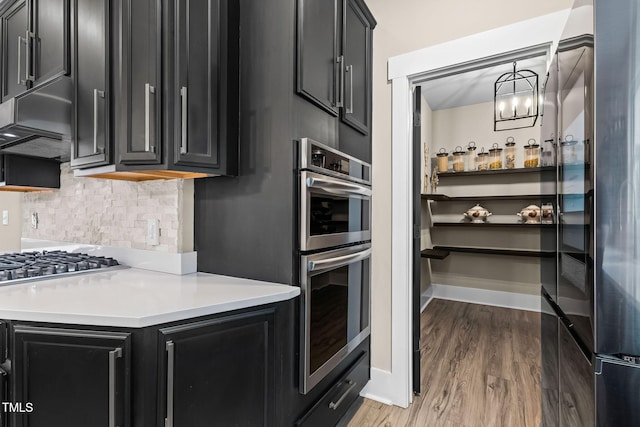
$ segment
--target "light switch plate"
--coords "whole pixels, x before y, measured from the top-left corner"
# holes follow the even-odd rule
[[[2,225],[9,225],[9,211],[7,210],[3,210],[2,213]]]
[[[159,219],[147,219],[147,244],[153,246],[159,245]]]

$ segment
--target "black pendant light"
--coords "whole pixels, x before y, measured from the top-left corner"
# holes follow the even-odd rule
[[[530,70],[517,70],[516,66],[516,62],[513,62],[513,71],[502,74],[496,81],[494,87],[494,131],[508,130],[529,127],[533,127],[537,121],[539,104],[538,79],[538,74]]]

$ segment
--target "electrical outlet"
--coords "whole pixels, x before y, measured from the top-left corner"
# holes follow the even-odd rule
[[[9,211],[7,210],[3,210],[2,213],[2,225],[9,225]]]
[[[159,236],[160,232],[159,225],[159,219],[147,219],[147,244],[153,246],[159,245]]]
[[[37,229],[39,220],[38,219],[38,214],[36,213],[32,213],[31,216],[31,224],[33,229]]]

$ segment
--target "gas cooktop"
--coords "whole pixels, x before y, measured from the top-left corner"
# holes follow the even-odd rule
[[[56,278],[64,275],[77,274],[87,272],[96,272],[105,269],[120,266],[117,260],[112,258],[55,250],[57,251],[28,252],[5,254],[0,255],[0,286],[5,284],[50,278]]]

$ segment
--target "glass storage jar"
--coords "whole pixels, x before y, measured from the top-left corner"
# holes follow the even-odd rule
[[[524,164],[525,168],[538,167],[539,163],[540,151],[540,145],[536,143],[535,139],[531,138],[533,139],[529,139],[528,143],[525,147],[525,159]]]
[[[499,148],[498,144],[494,143],[491,149],[489,149],[489,169],[502,169],[502,148]]]
[[[324,150],[320,149],[314,149],[312,152],[312,157],[311,159],[314,166],[322,168],[325,168],[325,154]]]
[[[460,172],[464,171],[465,153],[462,148],[461,146],[457,146],[455,150],[452,154],[453,171],[456,172]]]
[[[477,155],[477,170],[482,171],[482,170],[486,170],[488,169],[489,161],[489,153],[485,152],[483,147],[481,151]]]
[[[513,137],[508,137],[505,146],[505,169],[514,169],[515,167],[516,148],[515,146],[516,144]]]
[[[438,172],[447,172],[448,170],[448,154],[444,148],[441,148],[437,154],[437,162]]]
[[[477,149],[475,141],[471,141],[468,143],[467,150],[467,165],[466,170],[472,171],[471,170],[476,170],[476,149]]]

